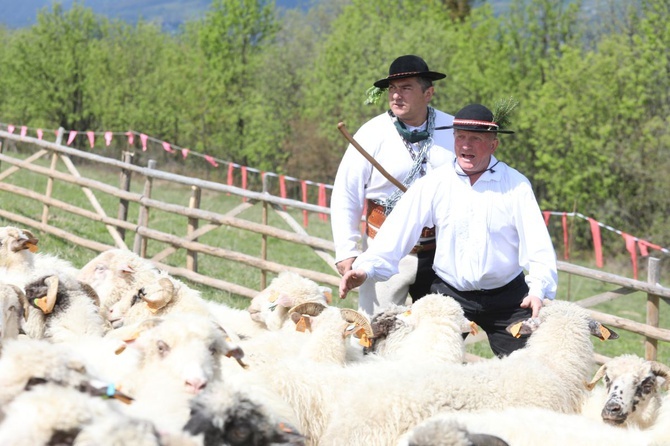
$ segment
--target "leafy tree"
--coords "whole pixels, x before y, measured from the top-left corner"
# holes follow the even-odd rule
[[[87,105],[91,99],[87,92],[88,68],[90,61],[90,47],[91,43],[104,37],[102,29],[103,20],[95,17],[91,10],[75,3],[69,11],[65,11],[60,4],[56,2],[51,11],[43,10],[38,14],[37,24],[31,28],[19,31],[13,37],[6,59],[7,86],[13,93],[8,99],[7,112],[10,118],[23,122],[54,123],[67,129],[84,130],[90,129],[93,118]]]

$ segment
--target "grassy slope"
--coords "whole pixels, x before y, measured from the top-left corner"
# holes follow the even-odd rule
[[[260,272],[256,269],[221,259],[199,255],[199,271],[204,274],[256,289],[260,289]],[[268,242],[268,256],[271,261],[323,272],[331,272],[328,266],[309,249],[271,238]],[[256,256],[260,256],[261,236],[233,228],[220,228],[200,238],[201,242]],[[613,285],[560,273],[558,298],[575,301],[619,287]],[[110,244],[110,237],[102,224],[85,221],[60,210],[51,209],[51,223],[87,238]],[[595,307],[594,309],[644,323],[645,316],[646,294],[635,293]],[[79,268],[98,254],[45,234],[39,234],[41,250],[68,259]],[[608,357],[629,352],[644,356],[644,341],[641,337],[620,330],[621,339],[609,342],[594,341],[596,351]],[[42,211],[42,204],[0,191],[0,207],[39,221]],[[188,205],[190,190],[168,183],[154,182],[152,197],[167,202]],[[152,210],[150,214],[151,226],[169,233],[185,234],[186,218]],[[222,213],[239,205],[241,198],[203,192],[201,208]],[[91,205],[78,187],[56,182],[53,197],[92,210]],[[4,181],[43,193],[46,188],[46,178],[19,170]],[[195,284],[190,284],[203,292],[206,298],[225,302],[240,309],[249,303],[246,298]],[[82,176],[95,178],[108,184],[118,185],[118,173],[95,170],[86,166],[79,166]],[[330,239],[330,225],[311,214],[307,230],[310,235]],[[116,216],[119,202],[103,194],[95,193],[108,215]],[[255,206],[239,216],[255,222],[261,222],[261,206]],[[468,346],[469,352],[488,357],[491,353],[487,342]],[[662,341],[659,346],[659,360],[670,364],[670,347]],[[661,301],[661,327],[670,326],[670,311],[665,303]],[[167,263],[184,266],[185,252],[179,251],[166,259]],[[275,213],[269,212],[270,225],[284,229],[291,229]],[[164,245],[150,241],[148,245],[149,256],[164,249]],[[138,178],[132,182],[131,191],[140,193],[145,185]],[[136,220],[138,213],[138,206],[130,205],[129,221]],[[355,296],[336,304],[349,307],[355,306]],[[126,244],[132,248],[134,234],[126,234]],[[302,223],[302,213],[292,212],[293,218]],[[0,225],[15,225],[0,218]],[[57,170],[65,171],[61,163]]]

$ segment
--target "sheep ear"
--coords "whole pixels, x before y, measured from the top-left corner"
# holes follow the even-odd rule
[[[590,334],[598,338],[603,341],[608,340],[618,339],[619,335],[615,332],[599,322],[591,319],[589,323]]]
[[[332,289],[328,287],[323,286],[319,286],[319,289],[325,298],[328,305],[332,305]]]
[[[592,390],[600,379],[606,374],[606,364],[603,364],[594,375],[590,382],[589,382],[585,384],[588,390]]]
[[[160,278],[157,284],[158,290],[155,286],[147,287],[147,291],[141,298],[146,302],[147,306],[152,313],[155,313],[159,310],[167,305],[171,301],[174,296],[175,291],[173,282],[167,278]]]
[[[23,235],[28,239],[25,242],[25,246],[30,252],[35,253],[39,250],[38,249],[37,245],[39,240],[37,239],[31,231],[24,229],[22,231]]]

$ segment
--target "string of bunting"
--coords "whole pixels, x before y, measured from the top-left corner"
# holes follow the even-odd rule
[[[129,146],[133,146],[137,135],[143,151],[147,151],[149,142],[159,145],[168,153],[181,153],[183,160],[190,155],[202,158],[215,168],[227,164],[227,185],[234,185],[234,169],[240,169],[241,187],[246,190],[248,186],[248,177],[249,173],[259,174],[262,178],[268,175],[277,177],[279,185],[279,193],[282,198],[287,198],[287,181],[295,182],[300,184],[302,202],[308,203],[308,186],[314,186],[318,187],[317,200],[319,206],[328,207],[327,189],[332,190],[332,185],[300,179],[271,172],[265,172],[258,169],[219,159],[212,156],[192,151],[188,148],[179,147],[137,131],[118,132],[106,131],[102,132],[86,131],[81,134],[74,130],[67,131],[67,146],[71,145],[78,136],[82,135],[86,137],[91,148],[95,146],[96,137],[102,135],[106,146],[110,146],[114,136],[126,137]],[[650,249],[659,251],[666,255],[670,255],[670,250],[645,240],[641,239],[602,223],[580,213],[571,212],[543,211],[544,220],[548,227],[551,215],[560,216],[563,230],[564,259],[569,261],[569,248],[568,217],[575,217],[585,220],[589,223],[593,241],[596,266],[602,268],[604,264],[600,229],[604,228],[620,235],[624,239],[626,250],[630,253],[633,269],[633,278],[638,279],[638,251],[642,257],[648,256]],[[40,128],[32,128],[25,126],[18,126],[19,133],[23,138],[30,132],[36,135],[38,139],[42,140],[44,136],[44,130]],[[6,127],[8,133],[14,133],[17,129],[16,125],[0,123],[0,126]],[[308,211],[303,209],[303,226],[308,227]],[[328,216],[324,213],[318,213],[319,219],[327,222]],[[58,130],[50,130],[54,135],[58,137]]]
[[[96,137],[103,136],[105,146],[109,147],[115,136],[125,137],[129,146],[134,146],[136,136],[138,137],[143,151],[147,151],[149,142],[155,143],[171,154],[181,153],[183,160],[190,155],[202,158],[215,168],[221,165],[228,165],[227,178],[227,185],[234,186],[234,169],[239,169],[241,178],[241,188],[247,190],[249,173],[259,174],[262,178],[268,175],[278,178],[280,193],[281,198],[287,198],[286,181],[300,183],[303,203],[308,203],[308,186],[317,186],[318,206],[328,207],[327,189],[332,189],[332,185],[300,179],[271,172],[265,172],[258,169],[219,159],[209,155],[195,152],[188,148],[179,147],[167,142],[136,131],[118,132],[109,131],[99,132],[92,131],[80,132],[73,130],[65,131],[67,135],[66,145],[71,146],[78,136],[85,136],[91,149],[95,147]],[[23,137],[28,136],[29,132],[36,135],[39,140],[44,139],[44,130],[40,128],[33,128],[26,126],[18,126],[19,134]],[[16,125],[0,123],[0,126],[6,127],[8,133],[14,133],[17,129]],[[308,227],[308,211],[303,210],[303,226]],[[319,219],[327,222],[328,216],[324,213],[318,213]],[[57,137],[59,130],[49,130]]]
[[[563,230],[564,259],[569,261],[569,244],[568,217],[576,217],[585,220],[589,223],[593,241],[596,266],[600,268],[604,267],[602,248],[602,242],[600,229],[604,228],[617,234],[621,235],[624,240],[626,249],[630,253],[633,270],[633,279],[638,280],[638,249],[641,256],[645,257],[649,256],[649,249],[657,250],[666,255],[670,255],[670,249],[665,248],[642,239],[636,237],[577,212],[565,212],[543,211],[544,220],[548,227],[551,215],[560,216]]]

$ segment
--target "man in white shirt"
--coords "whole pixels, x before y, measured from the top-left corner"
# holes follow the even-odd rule
[[[417,181],[400,200],[375,239],[375,244],[357,259],[341,280],[339,297],[344,298],[350,290],[364,283],[385,280],[397,273],[399,260],[411,249],[423,226],[434,226],[436,231],[436,253],[433,266],[438,277],[430,291],[454,297],[463,307],[466,317],[475,322],[487,333],[492,350],[498,356],[506,355],[526,344],[527,337],[515,338],[505,330],[509,324],[523,318],[536,317],[542,305],[542,299],[555,297],[557,282],[556,255],[540,209],[527,177],[492,156],[499,144],[498,133],[509,133],[489,109],[479,104],[471,104],[460,110],[449,128],[453,128],[456,158],[452,164],[446,165]]]
[[[435,126],[450,126],[454,117],[428,106],[434,93],[433,81],[444,78],[444,74],[430,71],[425,61],[416,55],[405,55],[394,60],[390,66],[388,76],[375,82],[374,87],[379,90],[388,89],[389,110],[368,121],[355,133],[354,138],[390,175],[407,187],[427,172],[454,159],[452,131],[434,132]],[[403,193],[350,144],[338,169],[331,197],[331,219],[338,271],[343,274],[350,270],[353,262],[368,245],[372,246],[377,231]],[[371,317],[392,303],[404,304],[408,294],[417,299],[428,293],[435,276],[432,267],[435,243],[433,228],[423,228],[412,242],[412,246],[398,263],[400,273],[386,281],[364,284],[359,291],[359,309]],[[360,229],[361,216],[367,207],[366,235],[362,237]]]

